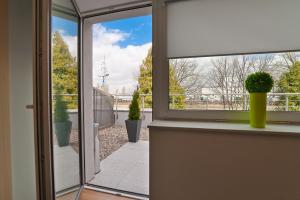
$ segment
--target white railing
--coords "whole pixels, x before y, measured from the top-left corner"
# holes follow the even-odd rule
[[[225,95],[212,93],[210,94],[188,94],[184,95],[178,94],[171,94],[169,100],[169,105],[170,109],[176,109],[176,97],[180,96],[184,96],[185,110],[195,109],[208,110],[249,110],[249,93],[237,94],[231,94]],[[300,110],[300,93],[268,93],[267,100],[267,109],[271,111],[291,111]],[[132,94],[112,94],[113,100],[113,109],[116,119],[118,119],[118,112],[123,111],[128,111],[130,102],[132,98]],[[141,102],[141,110],[142,118],[145,119],[145,112],[152,112],[151,106],[146,107],[145,102],[146,97],[152,97],[152,94],[140,94]],[[75,103],[77,100],[76,94],[62,94],[60,95],[68,97],[68,100]],[[55,99],[56,95],[53,95]]]
[[[176,108],[176,97],[180,96],[184,96],[185,100],[185,109],[190,109],[213,110],[249,110],[249,93],[235,94],[230,94],[226,95],[212,93],[210,94],[203,94],[199,95],[189,94],[185,95],[177,94],[170,94],[169,103],[170,110]],[[267,102],[268,110],[272,110],[274,111],[278,110],[283,111],[289,111],[293,110],[298,109],[300,110],[300,93],[268,93],[267,98]],[[130,94],[113,94],[115,100],[114,107],[116,114],[121,110],[128,110],[131,101],[132,95]],[[141,102],[141,112],[144,117],[144,112],[148,110],[151,111],[151,107],[146,109],[145,104],[145,97],[153,95],[150,94],[140,94]],[[299,100],[294,98],[299,96]],[[122,107],[119,105],[122,104]]]
[[[127,111],[129,110],[129,106],[132,99],[132,94],[112,94],[112,95],[114,98],[114,108],[116,119],[118,119],[118,112],[122,110],[122,111],[126,110]],[[145,98],[148,97],[152,97],[152,94],[140,94],[141,102],[141,107],[142,119],[145,119],[145,112],[147,111],[151,111],[152,113],[152,107],[146,108],[145,103]],[[120,104],[122,103],[123,104],[123,108],[121,108]]]

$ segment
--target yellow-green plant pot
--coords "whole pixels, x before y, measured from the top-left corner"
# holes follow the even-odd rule
[[[265,128],[266,124],[266,105],[267,93],[250,93],[250,126],[254,128]]]

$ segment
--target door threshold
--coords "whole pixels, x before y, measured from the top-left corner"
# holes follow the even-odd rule
[[[79,186],[74,186],[76,187],[69,188],[64,190],[57,193],[56,192],[56,197],[60,197],[71,193],[74,192],[78,191],[78,189],[79,191],[81,187]]]
[[[149,200],[149,197],[141,196],[143,195],[130,194],[125,192],[119,191],[113,190],[115,189],[110,189],[104,188],[100,186],[92,185],[88,184],[90,185],[85,185],[84,188],[87,189],[93,190],[96,191],[110,194],[123,197],[126,197],[138,200]]]

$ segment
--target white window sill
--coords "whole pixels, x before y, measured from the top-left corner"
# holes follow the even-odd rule
[[[249,124],[237,123],[214,122],[204,122],[182,121],[175,121],[159,120],[155,120],[147,127],[152,128],[167,128],[186,129],[201,130],[214,131],[218,131],[236,133],[244,134],[248,133],[259,134],[285,135],[295,135],[300,136],[300,125],[282,124],[268,124],[267,123],[266,128],[262,129],[254,128],[250,127]]]

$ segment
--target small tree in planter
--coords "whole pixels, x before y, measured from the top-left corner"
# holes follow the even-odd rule
[[[72,123],[73,122],[69,121],[69,116],[67,112],[67,101],[66,103],[63,99],[63,97],[61,94],[57,94],[56,97],[55,106],[54,119],[55,129],[55,133],[57,138],[58,144],[61,147],[70,145],[69,144],[70,135],[71,131]]]
[[[139,92],[137,91],[135,91],[133,95],[133,97],[131,103],[129,107],[129,111],[128,120],[124,121],[126,122],[126,127],[128,135],[129,142],[136,142],[139,140],[141,125],[140,113],[139,98]]]
[[[267,93],[270,92],[274,84],[274,81],[271,75],[265,72],[255,72],[257,73],[250,74],[247,78],[245,82],[246,88],[247,90],[250,94],[250,123],[251,127],[258,128],[265,128],[266,120],[266,107]]]

